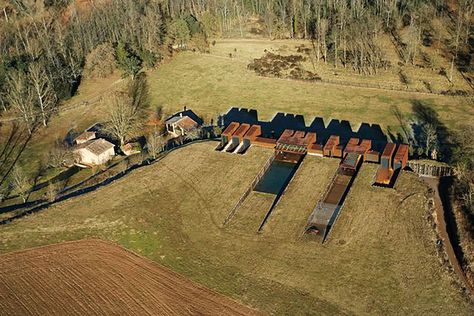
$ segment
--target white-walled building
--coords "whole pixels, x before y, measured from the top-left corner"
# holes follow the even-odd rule
[[[74,152],[78,155],[80,164],[91,165],[98,165],[103,164],[110,160],[115,154],[114,148],[114,144],[109,142],[104,139],[96,139],[91,141],[84,143],[74,149]]]

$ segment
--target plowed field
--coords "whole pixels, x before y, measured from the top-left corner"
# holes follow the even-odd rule
[[[84,240],[82,241],[64,243],[17,252],[0,256],[0,315],[24,315],[28,314],[41,315],[102,315],[106,314],[127,315],[257,315],[257,312],[193,282],[174,272],[113,244],[97,240]]]

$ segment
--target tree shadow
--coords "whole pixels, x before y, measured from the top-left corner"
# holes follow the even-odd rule
[[[412,110],[415,120],[412,124],[413,133],[415,140],[418,144],[424,144],[426,147],[426,141],[424,138],[424,126],[430,125],[435,129],[437,140],[439,144],[439,160],[447,162],[453,162],[453,151],[456,145],[453,143],[452,138],[448,129],[440,120],[437,112],[432,107],[421,100],[411,100]]]

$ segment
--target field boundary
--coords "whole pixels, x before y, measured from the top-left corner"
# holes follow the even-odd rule
[[[48,208],[48,207],[60,202],[94,191],[111,183],[127,175],[136,169],[154,164],[160,161],[167,156],[167,155],[175,150],[183,148],[193,144],[214,141],[218,141],[218,138],[213,138],[209,139],[200,139],[187,142],[162,152],[156,159],[147,159],[135,164],[120,172],[97,183],[87,187],[73,191],[58,197],[53,201],[47,201],[41,204],[33,204],[34,207],[26,210],[18,214],[0,221],[0,226],[8,224],[13,221],[38,212]],[[84,181],[90,180],[88,178]]]
[[[359,88],[375,90],[399,92],[410,94],[416,94],[456,98],[466,99],[469,102],[473,104],[474,92],[466,92],[468,95],[462,95],[444,94],[439,92],[421,91],[417,89],[409,88],[404,89],[391,86],[383,85],[379,83],[373,83],[349,81],[326,78],[322,78],[319,80],[306,80],[265,76],[256,74],[258,77],[268,79],[286,81],[303,82],[301,83],[313,84],[348,87],[355,88]],[[236,62],[247,65],[247,62],[242,60],[238,60],[238,58],[233,58],[207,53],[199,53],[199,56],[204,56]]]
[[[185,290],[191,288],[190,293],[194,294],[198,293],[193,291],[202,291],[197,295],[207,295],[210,303],[217,304],[220,309],[231,311],[234,314],[241,314],[263,315],[263,313],[253,307],[244,304],[229,296],[223,294],[163,265],[121,245],[114,241],[93,237],[67,241],[18,250],[1,254],[0,259],[7,259],[6,263],[11,262],[11,258],[21,255],[29,255],[33,259],[44,255],[54,256],[56,251],[63,250],[67,253],[82,255],[88,252],[87,249],[93,249],[92,252],[97,258],[103,250],[104,251],[113,255],[117,255],[118,259],[126,260],[130,258],[137,260],[132,262],[139,268],[154,274],[158,279],[153,279],[150,284],[158,288],[166,286],[166,282],[170,279],[176,281],[181,288],[185,284]],[[81,256],[78,256],[76,260],[75,256],[72,261],[81,260]],[[177,295],[175,299],[182,299],[182,296]],[[83,282],[87,282],[87,279],[82,279]],[[52,252],[47,252],[48,250],[53,250]],[[73,314],[77,314],[76,309]],[[50,299],[47,296],[45,300]],[[77,304],[81,302],[73,302]],[[36,295],[41,295],[37,292]],[[17,296],[12,299],[17,299]],[[88,309],[87,304],[85,309]],[[42,252],[48,253],[44,254]]]
[[[240,198],[239,200],[234,207],[230,210],[223,223],[223,226],[227,225],[229,222],[234,216],[237,210],[242,204],[246,198],[247,198],[258,183],[269,168],[276,157],[277,156],[274,152],[268,159],[257,175],[247,189]]]

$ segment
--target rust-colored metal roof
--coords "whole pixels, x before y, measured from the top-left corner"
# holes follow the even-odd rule
[[[392,143],[387,143],[384,150],[382,154],[382,157],[391,159],[394,153],[396,148],[396,144]]]
[[[302,131],[296,131],[293,136],[293,138],[301,138],[305,137],[306,132]]]
[[[309,144],[308,147],[308,153],[321,154],[322,156],[323,150],[323,149],[322,145],[318,144]]]
[[[358,139],[360,138],[350,138],[349,143],[348,141],[347,146],[351,146],[358,145],[360,140]]]
[[[255,138],[261,135],[261,126],[259,125],[252,125],[243,138],[248,139],[252,141],[256,139]]]
[[[326,143],[324,147],[324,150],[332,150],[334,147],[335,146],[339,144],[340,137],[336,135],[331,135],[327,142]]]
[[[251,125],[246,123],[242,123],[232,136],[235,137],[239,137],[240,140],[242,140],[244,136],[247,132],[250,129]]]
[[[379,184],[387,185],[390,184],[391,178],[393,174],[393,169],[389,168],[384,168],[380,167],[377,171],[376,175],[376,179],[375,182]]]
[[[400,144],[396,153],[395,156],[394,160],[397,161],[402,161],[406,159],[407,159],[408,155],[409,148],[407,144]]]
[[[292,137],[295,132],[294,130],[286,129],[281,135],[277,141],[277,143],[290,144],[292,144]]]
[[[276,149],[280,151],[286,152],[290,152],[299,154],[303,154],[307,152],[308,146],[316,141],[316,133],[307,133],[304,131],[297,131],[286,129],[281,135],[277,142],[277,145]]]
[[[267,138],[263,137],[256,137],[253,143],[256,145],[263,147],[270,148],[274,148],[276,144],[276,140],[274,139]]]
[[[315,143],[317,138],[317,134],[313,132],[308,132],[305,137],[309,147],[310,143],[311,144]]]
[[[372,141],[367,139],[363,139],[359,146],[363,148],[365,152],[371,149]]]
[[[227,127],[222,134],[224,136],[231,137],[239,127],[240,125],[239,123],[235,122],[231,122]]]

